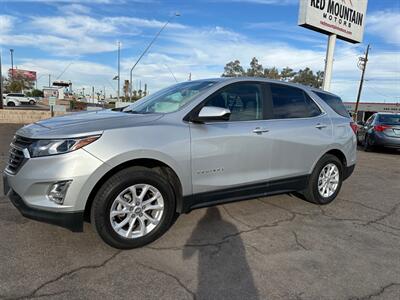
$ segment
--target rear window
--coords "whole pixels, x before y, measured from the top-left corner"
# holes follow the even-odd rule
[[[346,109],[340,97],[329,94],[324,93],[320,92],[313,92],[317,94],[317,95],[337,113],[342,116],[347,117],[349,117],[350,116],[348,111]]]
[[[399,125],[400,123],[400,115],[396,114],[391,115],[387,115],[381,114],[383,115],[378,115],[378,122],[381,123],[395,125]]]

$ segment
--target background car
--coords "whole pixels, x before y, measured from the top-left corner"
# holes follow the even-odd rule
[[[15,106],[19,106],[21,104],[19,100],[15,98],[8,98],[8,96],[9,95],[5,94],[3,96],[2,102],[3,100],[3,106],[13,107]]]
[[[357,133],[357,140],[359,144],[363,145],[365,151],[371,150],[377,146],[391,148],[395,148],[400,149],[400,114],[390,113],[383,113],[379,112],[372,115],[365,123],[361,123]]]
[[[21,103],[33,105],[37,102],[35,98],[31,97],[27,97],[25,94],[21,93],[11,93],[7,95],[6,98],[8,100],[14,99],[20,102]]]

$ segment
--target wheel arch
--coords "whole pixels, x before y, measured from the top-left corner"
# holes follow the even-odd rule
[[[99,179],[90,192],[85,205],[84,214],[84,218],[86,221],[90,221],[90,212],[92,204],[97,192],[102,185],[107,180],[112,176],[118,172],[126,168],[136,166],[146,167],[155,170],[167,178],[174,192],[176,199],[176,211],[181,213],[182,209],[182,184],[176,172],[167,164],[159,160],[151,158],[138,158],[132,160],[126,161],[114,167],[107,172]]]

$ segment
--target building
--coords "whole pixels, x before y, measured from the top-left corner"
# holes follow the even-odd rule
[[[365,121],[373,114],[377,112],[385,112],[400,113],[400,103],[382,103],[373,102],[369,103],[363,102],[365,103],[359,103],[357,118],[358,121]],[[344,104],[347,110],[353,114],[354,112],[356,103],[354,102],[344,102]]]

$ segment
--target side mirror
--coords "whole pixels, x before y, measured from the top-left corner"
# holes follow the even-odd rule
[[[198,115],[198,116],[191,120],[194,122],[201,123],[203,123],[209,121],[228,121],[230,116],[231,112],[229,109],[225,108],[210,106],[206,106],[201,109]]]

